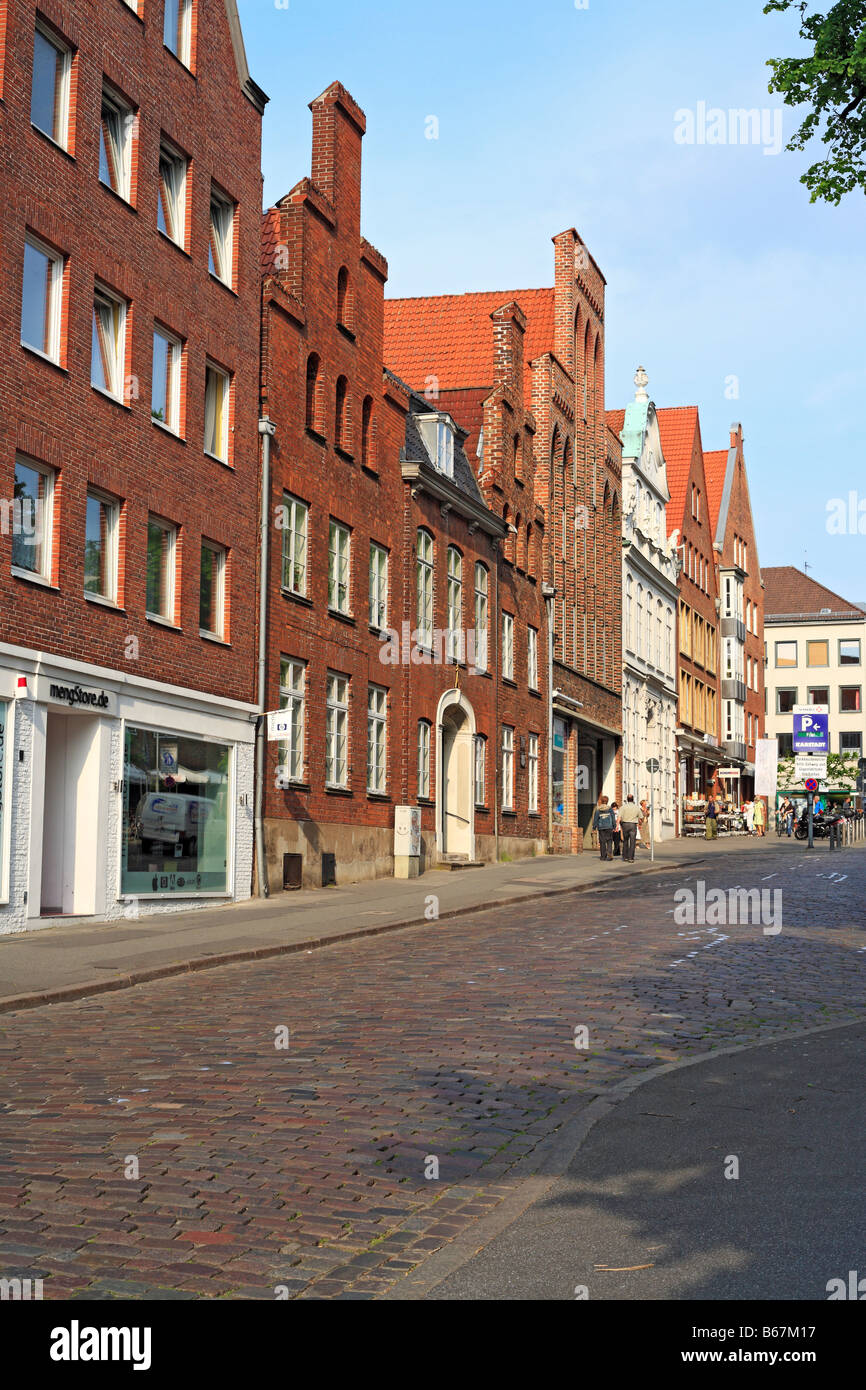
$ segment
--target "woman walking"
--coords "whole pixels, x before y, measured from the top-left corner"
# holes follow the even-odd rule
[[[765,832],[766,822],[766,807],[763,798],[757,798],[754,804],[754,825],[758,836],[763,837]]]

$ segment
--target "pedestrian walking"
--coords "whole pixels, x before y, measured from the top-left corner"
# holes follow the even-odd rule
[[[600,857],[602,861],[612,860],[612,843],[616,820],[615,814],[609,804],[608,796],[602,796],[599,801],[594,814],[591,828],[597,832],[600,852]]]
[[[640,845],[649,852],[650,846],[651,824],[651,817],[649,805],[644,798],[640,803]]]
[[[755,832],[755,806],[753,801],[747,799],[743,806],[743,812],[746,824],[747,833],[752,836]]]
[[[706,840],[714,840],[718,838],[718,805],[711,793],[707,804],[706,813],[705,836]]]
[[[622,834],[622,855],[624,863],[633,863],[635,859],[635,851],[640,819],[640,813],[633,796],[629,795],[625,804],[620,811],[620,822]]]
[[[618,803],[613,802],[611,807],[615,816],[615,824],[613,834],[613,857],[621,857],[622,844],[621,821],[621,815]]]
[[[793,832],[795,813],[795,809],[790,799],[786,796],[783,800],[779,809],[779,814],[782,820],[787,837],[791,837]]]
[[[759,837],[763,837],[765,832],[766,822],[766,809],[765,804],[762,798],[758,798],[754,804],[754,822],[755,828]]]

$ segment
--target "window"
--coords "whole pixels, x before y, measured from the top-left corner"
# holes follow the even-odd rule
[[[84,594],[115,602],[117,597],[117,584],[118,530],[119,508],[116,500],[95,490],[88,490],[86,503],[84,562]]]
[[[807,702],[811,705],[829,705],[830,699],[829,687],[811,687],[807,693]]]
[[[861,687],[855,687],[842,687],[840,690],[840,712],[845,713],[859,713],[862,707],[861,700]]]
[[[52,577],[52,554],[54,471],[32,461],[17,457],[15,467],[13,513],[12,562],[13,571],[50,581]]]
[[[487,568],[480,562],[475,565],[475,634],[474,638],[475,656],[475,666],[478,671],[486,671],[488,667],[488,588],[489,578]]]
[[[124,389],[125,345],[127,308],[126,303],[98,286],[94,295],[91,366],[91,385],[119,401],[123,401]]]
[[[806,651],[807,667],[824,667],[829,666],[829,640],[811,640],[806,642]]]
[[[779,757],[784,758],[789,758],[794,756],[793,749],[793,732],[789,733],[781,733],[777,735],[778,745]]]
[[[374,794],[385,794],[387,779],[386,769],[387,725],[387,689],[371,685],[368,690],[367,791]]]
[[[205,380],[205,432],[204,449],[206,453],[224,463],[228,462],[229,448],[230,376],[224,371],[208,361],[206,365]]]
[[[776,668],[791,667],[796,667],[798,664],[798,643],[795,641],[784,641],[775,643],[775,662]]]
[[[863,737],[861,731],[843,731],[840,735],[840,755],[848,757],[855,755],[859,758],[862,754]]]
[[[482,735],[476,735],[474,746],[474,765],[475,805],[484,807],[486,803],[486,738]]]
[[[417,623],[419,645],[427,649],[433,648],[433,540],[431,535],[422,529],[417,532],[416,555]]]
[[[463,659],[462,625],[462,555],[453,547],[449,547],[447,554],[447,644],[446,659],[457,662]]]
[[[306,668],[304,662],[283,658],[280,665],[279,709],[288,712],[289,737],[279,743],[278,758],[285,777],[290,781],[301,782],[304,776],[305,704],[305,686]]]
[[[176,434],[180,434],[180,412],[182,345],[180,341],[165,330],[156,327],[153,337],[153,364],[151,418]]]
[[[431,739],[431,724],[425,720],[420,720],[418,726],[418,797],[426,799],[430,798],[430,761]]]
[[[284,494],[281,518],[283,526],[282,551],[282,588],[301,596],[307,596],[307,545],[309,510],[305,503]]]
[[[539,763],[539,737],[537,733],[529,733],[528,738],[528,812],[533,813],[538,813]]]
[[[329,528],[329,572],[328,603],[331,610],[344,614],[350,613],[350,531],[339,523],[331,520]]]
[[[188,160],[165,141],[160,145],[159,158],[157,223],[159,231],[183,249],[186,244],[186,193]]]
[[[22,291],[21,342],[57,363],[60,359],[60,344],[61,306],[64,262],[63,257],[29,235],[25,240]]]
[[[192,0],[165,0],[164,23],[164,44],[185,66],[190,67],[191,61],[191,32]]]
[[[839,644],[839,665],[859,665],[861,662],[861,643],[859,639],[840,639]]]
[[[172,524],[152,516],[148,520],[147,543],[146,609],[148,616],[160,618],[169,622],[174,622],[175,612],[175,564],[177,529]]]
[[[514,796],[514,729],[508,726],[503,726],[502,737],[502,810],[513,810]]]
[[[71,62],[71,51],[44,25],[37,23],[34,40],[34,55],[31,94],[31,123],[64,149],[68,149],[69,97]]]
[[[346,677],[329,673],[327,681],[326,730],[326,782],[328,786],[343,788],[347,786],[348,778],[347,752],[348,746],[348,681]]]
[[[211,274],[231,288],[233,284],[233,266],[235,203],[213,189],[211,194],[210,213],[209,269]]]
[[[436,450],[436,465],[447,477],[453,477],[454,467],[454,436],[452,428],[448,421],[441,419],[437,423]]]
[[[124,761],[125,768],[121,835],[121,892],[132,894],[174,896],[204,892],[225,893],[229,889],[227,870],[230,858],[229,818],[234,805],[233,746],[183,735],[146,730],[126,725]],[[167,786],[166,772],[183,768],[183,781],[176,787]]]
[[[371,542],[370,549],[369,590],[369,625],[381,633],[387,626],[388,618],[388,551],[378,544]]]
[[[102,95],[100,133],[99,179],[120,197],[129,203],[131,194],[132,152],[134,113],[127,103],[110,88],[104,87]]]
[[[513,643],[514,625],[514,620],[512,615],[503,612],[502,621],[502,674],[505,679],[514,680],[514,647]]]
[[[528,685],[531,690],[538,690],[538,631],[530,626],[528,630],[527,662],[528,668]]]
[[[201,634],[225,640],[225,588],[226,552],[224,548],[208,541],[202,540],[200,572],[199,630]]]

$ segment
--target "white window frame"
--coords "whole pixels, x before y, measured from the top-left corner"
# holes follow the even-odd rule
[[[163,139],[160,144],[158,160],[157,223],[158,231],[182,249],[186,249],[186,228],[187,182],[189,160],[170,141]],[[159,226],[161,216],[164,226]]]
[[[120,512],[120,505],[117,498],[97,488],[88,486],[86,494],[86,506],[92,499],[108,510],[109,518],[108,533],[106,543],[105,573],[109,575],[109,592],[105,594],[85,589],[85,598],[89,601],[116,606],[118,593],[119,524]],[[86,545],[86,512],[85,514],[85,547]]]
[[[502,617],[502,673],[503,679],[514,680],[514,619],[513,615],[503,612]]]
[[[220,641],[225,641],[225,599],[227,556],[227,549],[218,543],[202,538],[201,545],[202,554],[207,549],[218,561],[215,576],[215,593],[214,597],[218,620],[218,626],[217,630],[205,628],[199,625],[200,636],[214,638]],[[200,557],[199,585],[201,588],[201,555]]]
[[[91,348],[91,384],[94,389],[120,402],[124,403],[127,313],[129,304],[97,282],[94,290],[93,309],[93,328]],[[99,347],[103,371],[107,379],[104,386],[94,379],[93,349]],[[104,316],[106,312],[112,314],[111,333],[114,339],[114,348],[110,357],[107,351],[110,346],[105,339],[108,328]],[[98,340],[94,344],[93,337]]]
[[[381,633],[388,626],[388,609],[389,553],[386,548],[371,540],[370,547],[369,574],[369,626]]]
[[[475,605],[474,662],[476,671],[486,671],[488,667],[489,601],[489,573],[484,563],[476,562],[475,569]]]
[[[24,295],[25,289],[24,264],[22,259],[21,345],[56,364],[60,362],[63,285],[65,262],[63,254],[55,251],[34,235],[27,233],[24,240],[25,254],[27,247],[47,260],[45,286],[45,326],[44,345],[40,346],[30,343],[24,338]]]
[[[284,591],[306,597],[308,581],[308,555],[309,509],[307,504],[289,494],[283,494],[283,532],[281,562],[281,587]]]
[[[447,614],[446,659],[456,663],[462,661],[464,656],[462,623],[463,619],[463,558],[459,550],[453,546],[449,546],[447,553]]]
[[[346,616],[351,615],[351,529],[332,518],[329,523],[328,607],[331,611]]]
[[[431,723],[427,720],[423,719],[418,722],[418,760],[417,764],[418,784],[418,799],[430,799],[431,749]]]
[[[209,263],[210,274],[229,288],[233,288],[234,280],[234,235],[237,204],[212,184],[210,204]]]
[[[326,730],[325,771],[326,787],[338,789],[348,788],[348,735],[349,703],[349,678],[329,671],[327,676],[326,699]]]
[[[41,509],[38,516],[38,529],[41,533],[41,562],[38,570],[31,570],[12,563],[11,574],[33,581],[50,584],[52,580],[54,528],[53,522],[56,470],[18,452],[15,457],[15,469],[20,466],[27,468],[44,478],[44,496],[36,501],[41,503]],[[18,524],[24,525],[22,511]],[[15,515],[13,502],[13,523]],[[14,558],[14,544],[12,552]]]
[[[539,737],[537,733],[528,733],[528,812],[533,813],[538,813],[539,805],[538,795],[539,791]]]
[[[515,731],[512,726],[502,725],[502,811],[513,811],[514,807],[514,735]]]
[[[53,131],[47,131],[32,120],[32,72],[31,76],[31,125],[38,130],[60,148],[68,151],[69,143],[71,70],[72,62],[72,49],[44,23],[37,18],[34,31],[34,70],[35,68],[35,40],[37,34],[56,51],[60,59],[59,80],[55,87],[54,124],[57,134]]]
[[[178,526],[154,514],[148,514],[147,521],[148,533],[152,526],[161,530],[167,535],[169,544],[166,568],[167,582],[167,589],[164,599],[165,612],[158,612],[146,607],[146,616],[150,619],[175,626],[175,602],[176,588],[177,544]]]
[[[168,330],[156,323],[153,334],[151,400],[151,418],[154,424],[180,437],[181,376],[183,348],[182,341]],[[153,396],[156,379],[156,341],[159,337],[167,346],[166,369],[166,418],[160,420],[154,410]]]
[[[433,644],[434,610],[434,543],[431,534],[423,529],[419,529],[416,538],[416,578],[417,628],[419,645],[426,650],[432,650]]]
[[[100,182],[126,202],[130,203],[135,112],[128,102],[109,83],[103,83],[101,98],[100,125]],[[109,178],[105,178],[102,172],[103,150],[108,167]],[[106,135],[106,122],[116,124],[116,129],[110,129]]]
[[[533,691],[538,691],[538,630],[531,626],[528,627],[527,646],[528,688]]]
[[[370,684],[368,689],[367,732],[367,794],[384,795],[387,791],[387,730],[388,692],[386,688]]]
[[[230,417],[231,407],[231,376],[227,371],[207,358],[205,370],[205,423],[204,454],[228,465],[229,459]],[[208,447],[212,433],[214,448]],[[219,415],[220,402],[222,410],[221,423]],[[219,437],[216,436],[219,425]]]
[[[436,433],[436,466],[446,477],[453,478],[454,472],[454,434],[452,426],[447,419],[439,418],[437,422]]]
[[[187,68],[191,68],[191,38],[192,0],[165,0],[163,39],[164,44]]]
[[[304,780],[306,701],[306,663],[295,658],[281,657],[280,666],[279,705],[280,710],[289,712],[290,735],[288,740],[280,741],[278,755],[279,763],[288,781],[301,784]]]
[[[486,774],[487,740],[484,735],[476,735],[474,742],[474,801],[476,806],[481,807],[486,806]]]

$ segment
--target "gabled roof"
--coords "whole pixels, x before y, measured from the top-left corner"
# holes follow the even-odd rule
[[[722,499],[728,467],[730,450],[703,452],[704,467],[707,489],[707,501],[712,531],[715,539],[720,542],[717,530]]]
[[[786,566],[763,569],[762,574],[765,587],[765,623],[771,623],[774,618],[794,618],[847,617],[854,621],[866,621],[866,614],[855,604],[848,601],[811,578],[796,567]]]
[[[269,98],[250,76],[243,36],[236,0],[225,0],[226,12],[234,50],[239,79],[243,92],[262,115]]]
[[[526,364],[554,348],[554,289],[548,288],[385,300],[385,365],[417,389],[423,389],[429,377],[436,376],[441,391],[473,387],[486,389],[492,385],[494,374],[494,337],[490,317],[495,310],[512,301],[518,302],[527,318],[523,360]]]
[[[685,514],[689,480],[691,473],[696,435],[699,435],[699,416],[697,406],[657,409],[662,445],[667,468],[667,480],[672,499],[666,509],[669,534],[675,530],[682,530]]]

